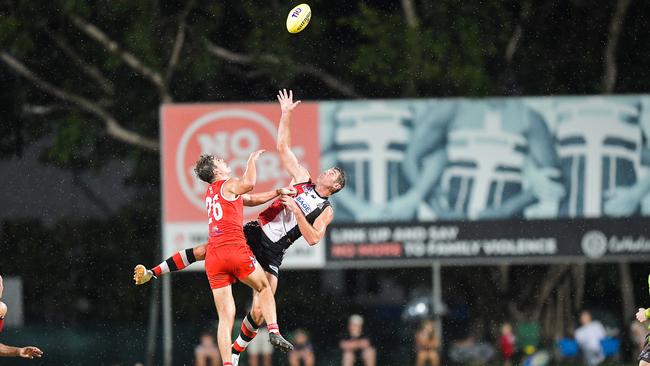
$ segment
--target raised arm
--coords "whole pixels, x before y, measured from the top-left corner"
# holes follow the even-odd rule
[[[291,114],[300,101],[293,102],[292,91],[283,90],[279,92],[277,97],[281,108],[282,113],[278,132],[277,149],[279,153],[284,167],[294,182],[304,182],[310,179],[309,173],[304,167],[300,165],[295,155],[291,149]]]
[[[258,150],[250,154],[247,163],[247,167],[241,179],[236,178],[232,178],[226,181],[222,187],[223,193],[227,199],[235,199],[237,195],[241,195],[250,192],[254,188],[256,181],[256,169],[255,165],[257,160],[264,150]]]

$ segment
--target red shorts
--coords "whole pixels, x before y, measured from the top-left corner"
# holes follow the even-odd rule
[[[256,260],[250,249],[246,243],[242,242],[241,244],[228,244],[217,246],[208,244],[205,261],[205,266],[206,274],[212,289],[225,287],[234,283],[239,279],[241,280],[247,278],[255,269]]]

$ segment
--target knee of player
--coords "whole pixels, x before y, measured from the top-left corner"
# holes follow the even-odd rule
[[[268,282],[268,281],[265,280],[256,285],[256,291],[260,293],[261,293],[266,290],[270,290],[270,286]]]
[[[236,308],[234,304],[229,304],[227,305],[219,306],[218,311],[220,318],[223,316],[227,319],[234,319],[236,312]]]
[[[1,301],[0,302],[0,318],[4,318],[7,312],[7,308],[8,309],[5,303]]]
[[[196,260],[203,260],[205,259],[207,248],[206,250],[206,245],[200,245],[198,246],[193,248],[193,253]]]

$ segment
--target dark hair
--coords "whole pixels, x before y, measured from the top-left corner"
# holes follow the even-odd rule
[[[214,157],[211,155],[205,154],[200,156],[195,165],[194,170],[195,174],[204,182],[211,183],[214,178]]]
[[[339,174],[335,182],[339,184],[341,188],[332,191],[332,194],[336,193],[345,187],[346,183],[346,176],[345,172],[342,168],[338,167],[334,167],[331,169],[333,169],[339,173]]]

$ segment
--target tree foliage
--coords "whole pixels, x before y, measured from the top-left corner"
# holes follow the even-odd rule
[[[282,24],[291,5],[275,0],[264,4],[249,0],[237,2],[185,1],[96,1],[61,0],[50,2],[14,1],[1,5],[0,34],[3,76],[9,87],[2,91],[13,106],[2,122],[14,133],[1,138],[4,152],[16,153],[30,137],[37,137],[41,126],[94,124],[97,128],[86,131],[82,141],[69,141],[71,146],[107,143],[119,155],[125,144],[151,151],[157,150],[157,114],[160,103],[178,101],[272,100],[273,90],[290,86],[309,99],[370,97],[375,98],[408,96],[415,97],[600,93],[606,46],[613,16],[620,2],[611,0],[597,6],[581,1],[483,1],[475,4],[447,0],[434,2],[412,0],[359,2],[313,0],[313,23],[300,35],[289,35]],[[643,92],[648,73],[641,58],[649,52],[646,28],[650,5],[644,2],[633,2],[621,20],[616,57],[620,64],[615,92]],[[71,138],[70,127],[55,130]]]

